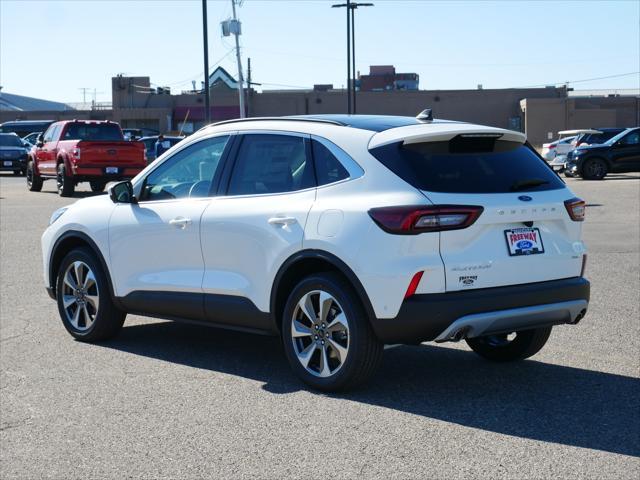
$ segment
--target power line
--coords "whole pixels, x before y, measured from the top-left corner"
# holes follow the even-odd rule
[[[554,82],[549,82],[542,84],[533,85],[518,87],[513,88],[530,88],[543,87],[549,85],[553,85],[564,84],[568,85],[570,84],[587,82],[622,77],[640,74],[640,70],[635,72],[632,72],[592,78],[586,79],[568,81]]]

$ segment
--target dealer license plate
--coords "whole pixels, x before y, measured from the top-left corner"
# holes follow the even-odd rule
[[[3,164],[5,166],[12,166],[13,164],[13,162],[11,161],[4,161]]]
[[[527,228],[520,228],[505,230],[505,235],[510,256],[520,256],[525,255],[540,254],[544,253],[544,248],[540,232],[538,228]]]
[[[118,174],[119,170],[118,167],[106,167],[105,171],[107,175],[108,174]]]

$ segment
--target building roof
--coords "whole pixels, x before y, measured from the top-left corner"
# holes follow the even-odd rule
[[[211,74],[209,77],[209,87],[213,86],[216,82],[222,82],[227,85],[231,89],[238,89],[238,84],[237,80],[230,75],[223,67],[217,67]]]
[[[42,99],[0,92],[0,110],[9,111],[56,111],[75,110],[65,103],[49,101]]]

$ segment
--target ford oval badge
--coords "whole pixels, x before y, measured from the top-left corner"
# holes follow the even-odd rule
[[[522,201],[527,202],[532,200],[532,197],[524,195],[520,196],[517,198]]]

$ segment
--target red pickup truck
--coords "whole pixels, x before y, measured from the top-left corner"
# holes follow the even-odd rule
[[[125,141],[121,128],[117,123],[108,121],[95,121],[73,120],[53,123],[38,139],[36,146],[30,152],[27,167],[27,184],[30,191],[41,191],[44,179],[56,179],[58,192],[62,196],[72,196],[77,184],[84,181],[89,181],[93,192],[102,192],[108,182],[129,179],[138,174],[146,165],[144,143]]]

